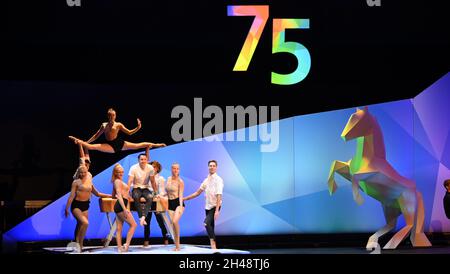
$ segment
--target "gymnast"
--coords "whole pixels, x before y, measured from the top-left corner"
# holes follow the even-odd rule
[[[89,222],[88,221],[88,212],[90,201],[91,192],[98,197],[107,198],[111,198],[111,195],[105,194],[98,192],[92,183],[92,177],[88,177],[88,171],[87,166],[83,165],[78,168],[78,178],[73,181],[70,194],[66,204],[65,213],[65,217],[68,217],[69,213],[69,206],[73,215],[77,221],[77,225],[75,230],[76,236],[76,241],[80,247],[79,251],[81,252],[83,248],[83,242],[85,237]]]
[[[132,135],[136,133],[141,127],[141,121],[137,119],[138,126],[131,130],[127,128],[121,123],[116,121],[116,113],[114,109],[110,108],[107,113],[108,117],[108,122],[103,122],[98,131],[86,142],[72,136],[68,136],[76,143],[81,142],[84,148],[91,150],[95,150],[107,153],[116,153],[121,151],[130,150],[135,150],[148,147],[152,148],[165,147],[166,145],[162,143],[153,143],[147,142],[135,143],[127,142],[120,138],[119,133],[121,131],[128,135]],[[99,138],[104,132],[105,135],[106,143],[98,144],[90,144]]]
[[[178,163],[173,163],[171,169],[172,176],[168,177],[167,182],[166,188],[166,192],[168,196],[169,210],[169,215],[172,223],[174,234],[173,236],[175,244],[175,249],[172,251],[180,251],[180,230],[179,221],[183,213],[185,206],[183,202],[184,182],[179,176],[179,172],[180,168]]]
[[[123,168],[119,163],[114,166],[111,182],[114,184],[113,189],[113,197],[117,198],[114,208],[114,210],[117,216],[116,220],[117,222],[117,229],[116,236],[118,252],[128,252],[129,247],[137,225],[128,207],[129,203],[129,186],[122,180],[124,172]],[[122,246],[122,231],[124,222],[128,223],[130,227],[127,234],[125,246]]]

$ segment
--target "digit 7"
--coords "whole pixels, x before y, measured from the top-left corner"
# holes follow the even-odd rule
[[[250,5],[248,6],[228,6],[227,13],[228,11],[228,16],[255,16],[252,24],[243,46],[233,69],[233,71],[247,71],[248,67],[258,43],[261,36],[264,28],[269,16],[269,6],[265,5],[255,6]]]

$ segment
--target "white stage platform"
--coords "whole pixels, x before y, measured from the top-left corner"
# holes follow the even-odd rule
[[[185,245],[181,244],[181,250],[177,252],[173,251],[175,245],[153,245],[149,248],[145,248],[141,245],[130,246],[128,253],[119,253],[116,246],[112,246],[105,248],[100,246],[94,247],[85,247],[82,253],[78,253],[72,252],[66,247],[44,248],[44,250],[56,253],[77,254],[81,255],[92,254],[159,254],[213,254],[217,253],[224,254],[250,254],[250,252],[241,250],[229,249],[219,249],[213,250],[208,247],[210,246],[190,245]]]

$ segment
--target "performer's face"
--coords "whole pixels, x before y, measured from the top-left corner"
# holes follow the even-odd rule
[[[175,176],[179,176],[179,166],[178,164],[174,164],[173,166],[172,164],[172,175]]]
[[[209,173],[212,174],[216,173],[217,167],[216,163],[212,162],[210,162],[208,166],[209,170]]]
[[[158,167],[154,162],[152,165],[156,173],[159,173],[160,171]]]
[[[86,177],[87,173],[87,168],[85,167],[81,167],[79,171],[79,176],[82,180],[83,179]]]
[[[108,117],[109,121],[115,121],[116,117],[116,112],[114,111],[110,111],[112,112],[108,112]]]
[[[118,168],[116,171],[116,178],[121,179],[122,179],[124,172],[123,168]]]
[[[147,165],[147,161],[148,161],[146,156],[145,155],[141,155],[139,158],[139,163],[141,167],[145,167]]]

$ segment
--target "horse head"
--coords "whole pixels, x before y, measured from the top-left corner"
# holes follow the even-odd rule
[[[352,140],[353,139],[370,134],[373,123],[373,118],[369,111],[367,106],[362,109],[357,108],[355,113],[352,114],[349,119],[341,135],[344,141]]]

